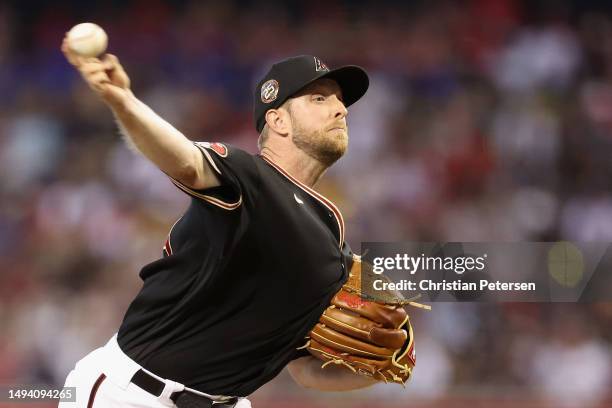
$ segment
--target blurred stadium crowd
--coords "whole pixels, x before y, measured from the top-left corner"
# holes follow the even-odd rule
[[[65,31],[79,21],[95,21],[109,32],[111,52],[118,55],[132,78],[134,93],[193,140],[222,141],[255,152],[257,138],[250,114],[254,83],[274,60],[301,53],[317,55],[331,67],[345,63],[361,64],[371,73],[371,90],[349,113],[350,151],[317,187],[345,213],[348,241],[357,249],[362,241],[534,241],[543,240],[612,241],[612,18],[607,9],[578,7],[578,2],[491,0],[416,2],[312,1],[293,4],[245,2],[171,2],[133,0],[128,2],[39,4],[30,1],[0,3],[0,369],[0,383],[61,383],[75,362],[114,333],[130,300],[140,288],[139,268],[158,257],[169,228],[187,206],[189,200],[161,172],[125,147],[111,115],[64,60],[58,48]],[[407,387],[377,387],[356,393],[326,396],[297,390],[284,374],[257,394],[262,406],[372,406],[375,400],[386,406],[464,406],[478,406],[485,399],[500,406],[612,407],[612,303],[593,304],[433,304],[433,312],[414,312],[418,363],[412,383]]]

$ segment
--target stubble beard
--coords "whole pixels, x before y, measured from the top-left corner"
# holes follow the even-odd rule
[[[327,167],[329,167],[342,157],[346,151],[348,144],[348,137],[347,133],[337,134],[328,134],[323,129],[319,129],[309,134],[300,124],[294,121],[292,140],[298,149],[302,150],[305,154],[321,163]]]

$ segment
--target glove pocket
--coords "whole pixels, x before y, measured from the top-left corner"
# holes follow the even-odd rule
[[[338,352],[358,356],[381,359],[390,359],[396,350],[389,348],[377,346],[363,341],[359,339],[348,336],[324,325],[325,324],[317,323],[310,334],[311,339]]]
[[[389,328],[400,328],[404,322],[408,313],[400,306],[387,305],[365,300],[357,293],[350,293],[343,289],[338,292],[332,299],[332,305],[342,309],[347,310],[380,324],[384,327]]]
[[[319,321],[326,326],[351,337],[363,340],[369,343],[373,343],[379,346],[394,349],[401,348],[406,341],[408,336],[406,331],[401,329],[391,329],[383,327],[380,323],[376,323],[368,319],[342,309],[334,307],[329,307],[323,314]]]

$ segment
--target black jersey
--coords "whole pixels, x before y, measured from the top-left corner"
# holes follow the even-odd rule
[[[346,279],[352,253],[344,241],[344,220],[334,204],[290,175],[266,157],[252,155],[231,146],[197,142],[202,154],[221,180],[221,187],[195,191],[174,180],[175,185],[192,196],[190,207],[171,229],[160,259],[145,266],[139,273],[145,284],[128,309],[118,335],[119,345],[125,353],[145,368],[158,375],[210,394],[246,396],[277,375],[287,363],[301,355],[295,348],[305,343],[305,337]]]

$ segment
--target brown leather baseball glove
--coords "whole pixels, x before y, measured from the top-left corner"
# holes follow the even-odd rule
[[[385,279],[384,276],[373,274],[367,264],[362,264],[360,257],[355,256],[348,280],[333,298],[331,304],[324,312],[315,326],[309,334],[308,341],[304,347],[314,356],[323,361],[322,369],[331,364],[341,365],[357,374],[372,377],[380,381],[404,384],[409,378],[416,363],[413,331],[409,317],[403,306],[409,304],[420,307],[430,308],[405,299],[398,292],[378,294],[365,294],[362,290],[362,281],[369,281],[373,279]]]

